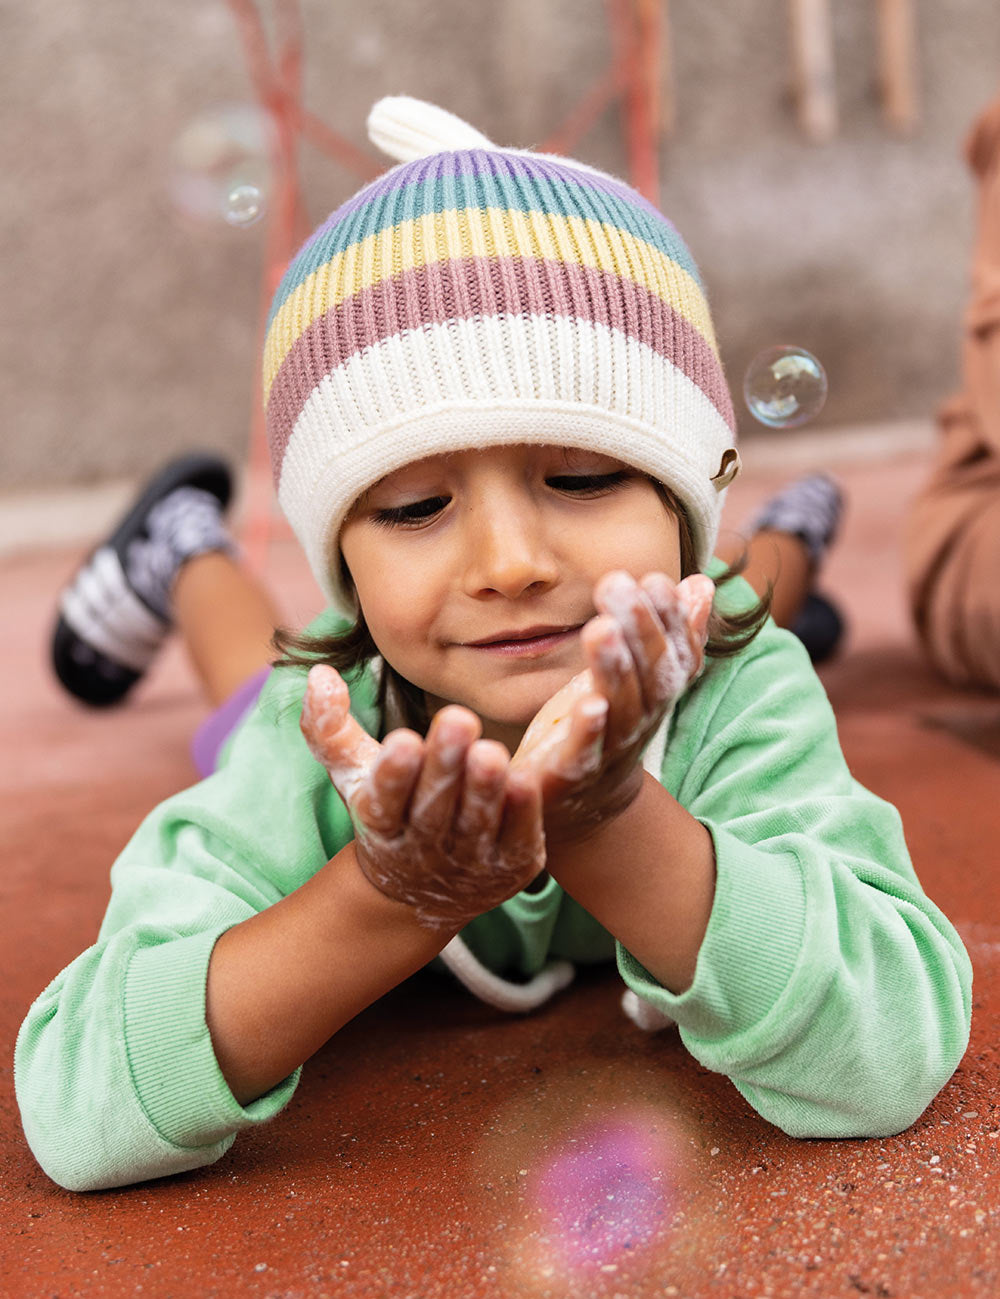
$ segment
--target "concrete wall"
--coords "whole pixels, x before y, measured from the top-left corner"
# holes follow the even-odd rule
[[[248,99],[250,88],[233,22],[223,0],[174,0],[162,6],[128,0],[51,0],[32,6],[8,0],[0,6],[0,227],[4,287],[0,297],[0,489],[89,481],[141,472],[170,452],[200,443],[241,454],[249,426],[263,227],[196,226],[180,218],[166,195],[171,147],[191,118],[219,101]],[[819,354],[830,375],[830,398],[818,424],[924,416],[956,381],[957,335],[971,234],[972,192],[958,149],[977,108],[995,91],[1000,58],[1000,7],[992,0],[918,0],[922,121],[912,139],[895,139],[883,128],[877,98],[873,4],[868,0],[834,0],[841,134],[823,147],[803,142],[790,107],[785,0],[673,0],[679,130],[662,148],[662,205],[686,236],[706,277],[731,385],[738,391],[747,361],[771,342],[797,341]],[[610,58],[603,0],[303,0],[308,39],[307,104],[362,147],[366,110],[377,95],[403,91],[442,102],[503,143],[534,146],[556,125]],[[302,166],[310,216],[317,221],[357,186],[353,175],[306,147]],[[579,144],[578,155],[607,170],[625,169],[620,122],[612,111]]]

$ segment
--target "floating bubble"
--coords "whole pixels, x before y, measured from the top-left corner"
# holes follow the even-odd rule
[[[564,1146],[539,1172],[536,1188],[537,1204],[546,1227],[552,1262],[568,1270],[597,1268],[613,1264],[623,1253],[639,1250],[653,1240],[673,1215],[671,1187],[664,1175],[665,1145],[636,1123],[622,1120],[579,1131],[571,1146]]]
[[[246,226],[254,223],[263,215],[264,207],[263,193],[255,186],[246,184],[234,187],[228,195],[225,218],[228,223],[235,226]]]
[[[827,376],[818,359],[804,348],[780,345],[762,350],[752,361],[745,374],[743,388],[745,402],[753,416],[762,423],[774,428],[792,428],[806,423],[821,410],[827,395]]]
[[[172,151],[168,187],[172,203],[181,214],[202,223],[226,222],[235,226],[250,225],[264,213],[269,180],[269,163],[272,127],[268,114],[254,104],[219,104],[199,114],[176,137]]]

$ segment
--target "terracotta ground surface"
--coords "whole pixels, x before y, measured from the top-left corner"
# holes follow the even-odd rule
[[[117,850],[153,803],[192,779],[186,740],[203,711],[176,645],[121,712],[95,715],[72,705],[50,681],[44,659],[55,590],[76,561],[71,550],[20,555],[0,563],[4,613],[0,811],[2,930],[0,1129],[0,1294],[7,1296],[389,1296],[716,1296],[751,1299],[761,1296],[994,1296],[1000,1293],[1000,1116],[996,1056],[1000,1027],[997,837],[1000,797],[1000,699],[943,686],[922,663],[906,623],[896,542],[903,504],[927,472],[923,457],[840,467],[852,504],[823,584],[847,609],[852,631],[840,657],[822,672],[837,713],[844,750],[859,780],[901,807],[916,868],[928,892],[956,922],[975,962],[975,1012],[971,1047],[955,1076],[912,1129],[888,1140],[792,1141],[757,1117],[726,1079],[702,1070],[672,1033],[646,1037],[621,1016],[615,971],[584,974],[548,1007],[526,1018],[506,1018],[435,975],[421,975],[361,1016],[313,1058],[287,1111],[207,1170],[117,1191],[77,1195],[59,1189],[40,1171],[23,1141],[13,1094],[11,1055],[16,1030],[32,999],[62,966],[93,940],[108,894],[108,869]],[[289,617],[305,618],[316,608],[313,587],[289,541],[278,539],[268,564]],[[731,492],[726,521],[734,527],[783,474],[754,471]]]

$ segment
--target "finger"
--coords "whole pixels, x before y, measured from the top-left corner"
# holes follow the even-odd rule
[[[679,686],[678,693],[697,673],[701,667],[715,592],[715,585],[708,576],[700,573],[691,575],[676,586],[662,574],[649,574],[643,582],[648,582],[647,591],[664,620],[668,624],[677,653],[678,667],[685,675],[685,682]]]
[[[603,695],[592,693],[574,704],[570,717],[566,735],[545,754],[537,769],[542,780],[543,800],[563,792],[567,786],[580,784],[600,769],[604,745],[604,735],[609,709],[608,700]]]
[[[545,703],[528,725],[513,756],[513,765],[519,765],[522,761],[531,760],[538,752],[548,748],[576,701],[593,692],[594,688],[593,678],[589,669],[585,669],[575,675]]]
[[[667,653],[667,631],[650,596],[642,585],[625,572],[612,572],[600,580],[595,591],[595,602],[602,611],[616,618],[622,628],[640,680],[644,707],[648,715],[652,715],[669,695],[670,675],[666,670],[664,657]],[[665,581],[669,581],[665,574],[660,574]]]
[[[677,611],[694,633],[695,641],[705,635],[715,593],[715,584],[707,575],[699,573],[691,575],[676,585],[664,573],[650,573],[643,577],[641,585],[663,621],[676,625]]]
[[[614,750],[633,742],[641,727],[644,711],[641,691],[633,661],[621,629],[615,620],[607,615],[599,615],[583,627],[581,641],[593,679],[595,691],[606,698],[609,706],[605,730],[606,749]]]
[[[494,842],[503,816],[506,776],[511,757],[505,746],[496,741],[479,739],[471,745],[466,758],[464,780],[459,808],[455,821],[455,835],[460,840]]]
[[[703,649],[707,636],[709,619],[711,615],[716,588],[714,582],[705,574],[698,573],[690,575],[679,584],[678,592],[682,594],[689,611],[688,627],[691,633],[693,645],[696,649]]]
[[[500,854],[518,870],[524,881],[523,887],[545,867],[545,856],[541,791],[537,780],[526,770],[509,772],[503,818],[497,841]]]
[[[350,714],[350,696],[346,685],[338,672],[330,666],[319,664],[309,670],[300,723],[300,729],[313,756],[325,767],[342,798],[349,805],[379,752],[379,745]]]
[[[364,828],[385,838],[392,838],[402,831],[406,818],[406,811],[422,766],[424,750],[423,739],[413,731],[399,729],[387,735],[366,780],[362,784],[356,796],[352,809],[356,822],[360,822]]]
[[[695,671],[700,656],[696,645],[697,639],[690,626],[691,609],[687,602],[698,589],[675,584],[665,573],[647,573],[643,579],[643,587],[664,627],[668,649],[657,669],[665,699],[675,699],[683,692]]]
[[[709,624],[713,609],[715,593],[715,584],[706,574],[694,574],[680,585],[691,588],[685,594],[685,601],[689,606],[688,634],[695,662],[690,679],[693,680],[701,670],[705,656],[705,650],[709,634]]]
[[[652,573],[644,576],[640,582],[665,630],[665,647],[663,656],[656,666],[657,681],[662,701],[674,700],[684,691],[695,669],[696,659],[687,622],[687,608],[680,586],[663,573]]]
[[[426,737],[423,766],[413,795],[409,817],[410,823],[422,833],[429,836],[442,835],[452,822],[462,785],[467,751],[480,734],[481,724],[475,714],[462,706],[452,705],[439,710],[432,720]]]

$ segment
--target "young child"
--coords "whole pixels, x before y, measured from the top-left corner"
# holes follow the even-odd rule
[[[476,994],[505,1009],[530,1009],[566,985],[574,963],[617,960],[630,1017],[646,1029],[676,1022],[685,1046],[707,1068],[725,1073],[762,1116],[792,1135],[853,1137],[896,1133],[914,1121],[955,1070],[969,1036],[971,970],[960,940],[913,875],[896,811],[854,782],[840,752],[832,712],[800,642],[773,624],[749,587],[711,559],[724,489],[738,469],[732,410],[701,285],[688,250],[666,218],[622,182],[574,161],[497,147],[455,117],[411,99],[377,103],[368,129],[400,164],[347,202],[314,234],[287,269],[271,314],[264,367],[268,425],[278,496],[330,605],[305,637],[277,636],[284,657],[219,755],[214,774],[154,810],[113,867],[111,900],[97,942],[62,972],[32,1006],[17,1042],[16,1086],[27,1138],[44,1170],[68,1189],[109,1187],[205,1165],[222,1156],[241,1129],[272,1119],[292,1097],[303,1061],[364,1007],[437,956]],[[193,463],[160,479],[66,593],[56,656],[67,676],[104,675],[105,699],[127,690],[173,617],[184,630],[211,625],[207,607],[240,605],[240,576],[218,517],[229,486],[210,464]],[[243,647],[208,686],[222,700],[259,663],[271,614],[246,591]],[[237,712],[260,687],[260,673],[231,704]]]
[[[931,477],[909,509],[904,538],[908,600],[917,634],[934,667],[953,684],[994,691],[1000,690],[1000,380],[1000,97],[998,93],[976,118],[965,144],[965,158],[977,181],[977,225],[970,277],[971,293],[962,323],[962,389],[942,405],[937,417],[940,445]]]

